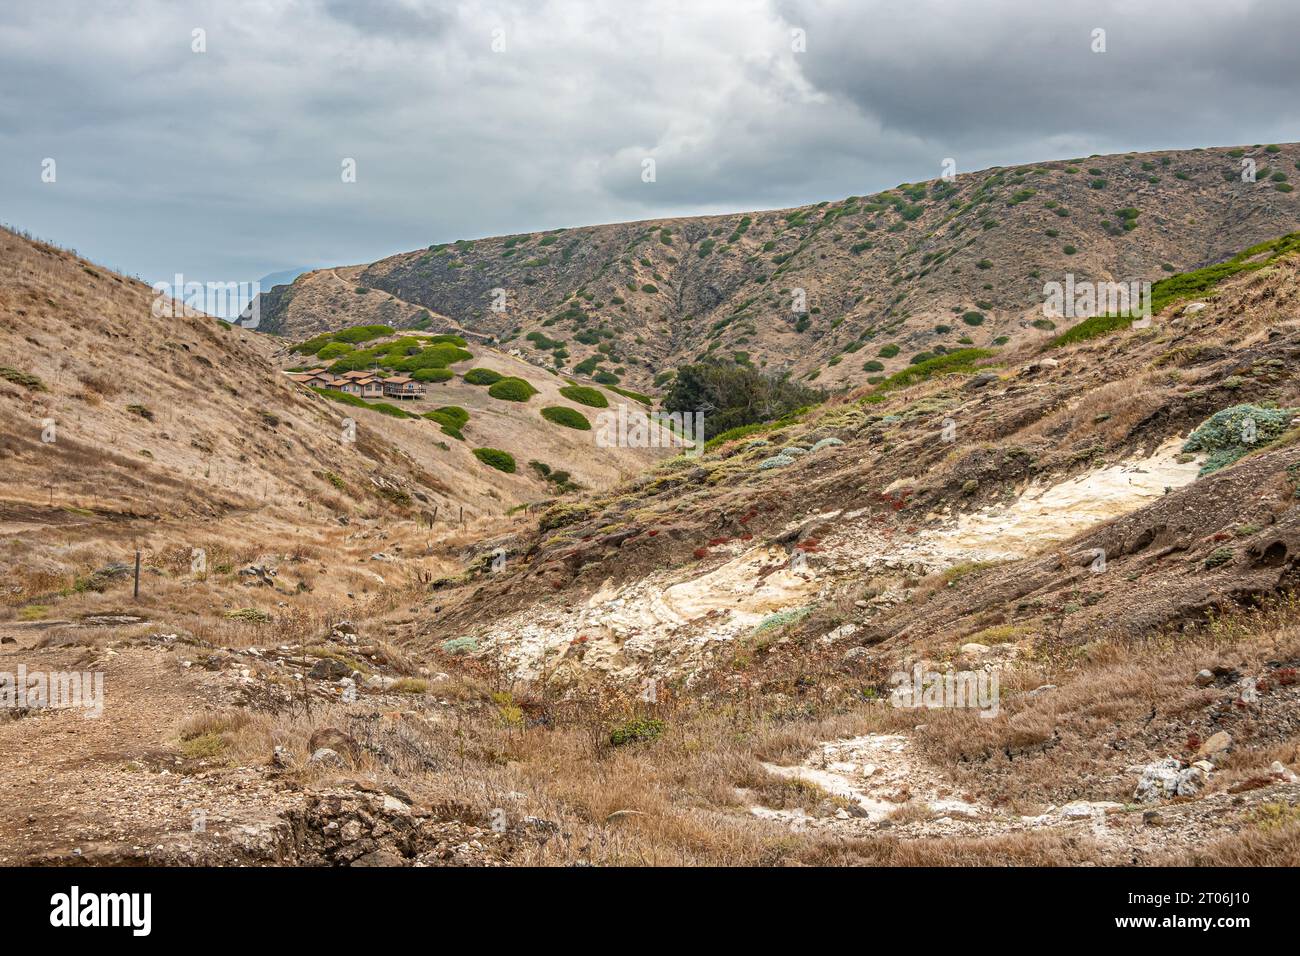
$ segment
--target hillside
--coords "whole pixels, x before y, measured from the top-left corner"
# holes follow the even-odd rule
[[[595,447],[589,433],[558,426],[539,413],[543,406],[572,404],[557,393],[564,383],[530,365],[477,346],[470,363],[524,376],[539,393],[526,402],[499,401],[479,387],[433,384],[429,401],[409,402],[400,418],[330,400],[290,381],[283,370],[291,359],[280,342],[197,313],[175,317],[155,314],[152,289],[55,248],[0,230],[0,434],[0,524],[7,538],[0,561],[10,586],[3,603],[35,622],[89,612],[129,585],[120,572],[99,573],[142,552],[146,576],[216,614],[237,610],[247,582],[237,572],[250,564],[293,565],[296,603],[312,615],[362,603],[388,575],[429,580],[458,565],[463,542],[519,519],[509,513],[583,488],[598,489],[636,473],[664,451]],[[470,418],[455,440],[419,412],[451,404],[463,405]],[[475,457],[475,448],[501,449],[517,458],[509,474]],[[187,577],[194,551],[204,551],[214,571],[199,589]],[[283,601],[282,587],[254,591],[269,604]],[[550,479],[530,461],[550,467]]]
[[[938,356],[789,415],[719,436],[699,455],[606,460],[588,436],[540,415],[574,395],[564,378],[479,342],[374,328],[290,343],[199,317],[153,318],[147,289],[58,250],[0,232],[3,446],[4,603],[0,607],[0,667],[103,673],[103,714],[21,706],[0,712],[0,746],[24,772],[0,778],[0,862],[48,864],[461,865],[1011,865],[1295,864],[1300,861],[1300,610],[1294,598],[1300,556],[1300,232],[1217,255],[1219,265],[1168,276],[1150,326],[1102,317],[992,350]],[[428,370],[427,396],[384,413],[293,382],[287,369]],[[568,464],[588,487],[558,494],[535,468],[499,473],[471,453],[482,442]],[[909,675],[979,681],[979,706],[928,705]],[[474,368],[522,378],[541,394],[493,389]],[[132,597],[129,559],[143,552],[142,593]],[[342,416],[356,416],[357,442],[339,443]]]
[[[344,326],[377,322],[495,338],[539,365],[555,364],[645,391],[663,384],[673,368],[707,354],[787,371],[825,388],[857,384],[902,368],[919,353],[1045,340],[1057,330],[1042,321],[1043,285],[1071,273],[1083,281],[1151,280],[1203,266],[1297,227],[1300,212],[1288,179],[1297,175],[1300,145],[1284,144],[1097,156],[986,170],[795,209],[583,227],[436,245],[367,264],[314,271],[262,295],[261,329],[297,339]],[[1241,161],[1256,160],[1256,182],[1241,182]],[[804,290],[806,311],[793,311],[796,290]]]

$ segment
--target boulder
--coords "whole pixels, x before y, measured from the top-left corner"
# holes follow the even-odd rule
[[[338,754],[345,755],[354,762],[360,754],[360,747],[355,738],[337,728],[331,727],[324,727],[314,731],[309,739],[308,747],[313,753],[313,759],[316,752],[322,749],[328,749]]]
[[[1208,780],[1208,774],[1199,767],[1191,766],[1179,772],[1175,789],[1176,795],[1187,797],[1194,796],[1203,789]]]
[[[314,765],[330,767],[343,767],[343,759],[337,752],[329,748],[322,747],[314,751],[310,759],[310,763]]]
[[[1169,798],[1177,793],[1181,764],[1176,758],[1165,758],[1142,767],[1139,780],[1134,792],[1134,801],[1141,803],[1148,803]]]
[[[1194,755],[1194,760],[1199,760],[1209,758],[1225,752],[1232,746],[1232,736],[1224,730],[1216,733],[1204,742]]]
[[[344,663],[333,658],[325,657],[317,660],[308,672],[308,676],[314,679],[334,681],[344,677],[348,677],[351,673],[350,668]]]

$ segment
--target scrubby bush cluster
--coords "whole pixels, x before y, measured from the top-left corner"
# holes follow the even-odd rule
[[[663,402],[664,409],[670,412],[694,412],[704,414],[704,437],[708,439],[738,427],[775,420],[804,407],[819,403],[826,396],[823,392],[792,382],[787,376],[766,374],[751,367],[720,361],[710,361],[681,367]]]
[[[1198,474],[1205,475],[1233,464],[1251,452],[1277,441],[1290,427],[1290,423],[1297,410],[1269,408],[1251,404],[1241,404],[1218,411],[1192,432],[1182,451],[1191,453],[1202,452],[1208,455]]]
[[[512,474],[516,472],[517,468],[516,462],[513,456],[507,452],[497,449],[484,447],[474,449],[473,454],[483,463],[502,472]]]

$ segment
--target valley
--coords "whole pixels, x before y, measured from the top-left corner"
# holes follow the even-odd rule
[[[1224,176],[1240,147],[1044,161],[792,210],[578,228],[454,243],[362,265],[315,270],[265,292],[256,330],[198,313],[158,316],[148,286],[17,232],[0,231],[0,568],[0,672],[102,673],[103,715],[36,703],[0,712],[0,739],[18,771],[0,781],[0,861],[44,865],[1255,865],[1300,862],[1300,612],[1294,593],[1300,561],[1300,222],[1282,178],[1231,184]],[[671,403],[692,366],[724,369],[720,382],[795,381],[807,391],[740,396],[762,410],[665,447],[625,437]],[[1150,282],[1152,316],[1045,316],[1043,285],[1068,272],[1081,280]],[[916,674],[981,687],[979,707],[898,695]],[[1255,148],[1274,172],[1300,163],[1295,144]],[[789,315],[782,301],[803,289],[809,311]],[[617,441],[597,439],[609,420],[625,423]],[[706,424],[741,404],[704,409]]]

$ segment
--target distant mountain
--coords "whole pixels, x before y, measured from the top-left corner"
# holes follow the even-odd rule
[[[297,267],[269,273],[257,280],[259,287],[263,290],[269,290],[275,286],[289,284],[296,280],[299,276],[311,270],[312,267]]]
[[[1287,180],[1297,174],[1300,146],[1288,144],[1111,155],[986,170],[793,209],[584,227],[436,245],[366,265],[312,271],[263,295],[261,329],[296,338],[360,323],[457,329],[498,337],[542,365],[556,364],[644,389],[663,384],[675,366],[708,355],[790,372],[824,387],[857,384],[904,366],[917,355],[969,346],[993,348],[1055,333],[1042,318],[1043,284],[1073,273],[1078,280],[1149,280],[1216,262],[1251,244],[1291,231],[1300,223],[1300,203]],[[1256,162],[1255,181],[1242,181],[1242,162]]]

